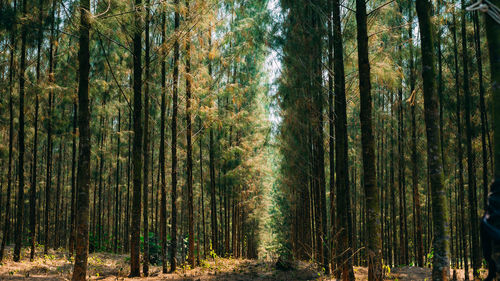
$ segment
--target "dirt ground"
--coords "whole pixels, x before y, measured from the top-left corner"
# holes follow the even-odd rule
[[[175,274],[161,274],[161,267],[155,266],[150,267],[150,276],[146,278],[126,278],[129,271],[129,256],[104,253],[97,253],[89,255],[88,280],[144,280],[207,281],[211,280],[228,281],[245,281],[256,280],[260,281],[325,280],[336,280],[322,275],[313,264],[300,262],[295,270],[287,271],[276,270],[272,261],[217,258],[213,260],[201,261],[201,265],[194,269],[180,267]],[[0,266],[0,280],[31,280],[35,281],[70,280],[72,269],[72,259],[68,259],[67,255],[61,251],[50,251],[48,255],[41,254],[41,249],[33,262],[29,262],[27,248],[23,254],[24,259],[19,264],[12,261],[11,247],[9,248],[3,262]],[[431,280],[431,272],[429,268],[408,267],[392,268],[386,275],[386,280]],[[355,267],[356,280],[367,280],[367,268]],[[457,280],[464,280],[463,271],[457,270]]]

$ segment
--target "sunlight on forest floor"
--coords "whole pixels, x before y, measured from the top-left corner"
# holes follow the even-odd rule
[[[129,271],[129,256],[109,253],[94,253],[89,256],[88,275],[90,280],[191,280],[195,281],[214,280],[228,281],[273,280],[333,280],[320,275],[314,265],[307,263],[299,263],[297,269],[289,271],[279,271],[274,268],[274,263],[270,261],[218,258],[214,260],[202,261],[200,266],[192,270],[180,267],[176,274],[161,274],[161,266],[150,266],[150,276],[146,278],[126,278]],[[12,262],[12,250],[10,247],[4,260],[0,267],[0,280],[38,280],[42,281],[57,280],[71,280],[72,262],[63,251],[50,250],[48,255],[43,255],[43,249],[40,249],[33,262],[28,261],[28,249],[23,249],[23,260],[19,263]],[[431,268],[406,267],[392,268],[391,273],[386,276],[386,280],[431,280]],[[367,268],[361,267],[355,267],[356,280],[367,280]],[[463,271],[457,271],[458,280],[463,280]]]

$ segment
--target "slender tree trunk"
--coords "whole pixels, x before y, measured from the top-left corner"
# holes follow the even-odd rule
[[[25,152],[24,109],[25,81],[26,59],[26,38],[28,30],[27,24],[23,24],[21,32],[21,55],[20,62],[19,85],[19,108],[18,143],[18,194],[16,230],[14,251],[13,255],[13,259],[15,262],[19,262],[21,257],[21,246],[23,234],[24,197],[24,156]],[[27,0],[22,0],[22,7],[23,17],[27,17]]]
[[[360,96],[360,117],[362,137],[363,173],[363,181],[365,194],[367,218],[367,231],[369,234],[367,237],[367,255],[369,271],[368,276],[368,280],[382,280],[383,276],[382,269],[381,235],[380,224],[380,214],[375,165],[375,153],[373,132],[372,125],[372,105],[370,75],[370,67],[368,49],[367,18],[366,11],[366,2],[363,0],[356,0],[356,7],[357,33],[358,51],[359,78]]]
[[[57,173],[56,180],[57,178],[56,189],[55,207],[54,222],[54,245],[53,245],[55,250],[59,247],[60,233],[60,226],[59,221],[61,208],[60,204],[61,182],[61,172],[63,160],[62,161],[62,156],[64,152],[63,140],[62,135],[60,137],[59,144]]]
[[[188,221],[189,227],[188,234],[188,245],[189,249],[188,256],[188,262],[193,269],[195,265],[194,248],[194,214],[193,191],[193,180],[192,171],[193,167],[192,158],[192,131],[191,108],[191,72],[191,41],[189,30],[186,36],[186,64],[185,68],[186,72],[186,121],[187,127],[186,131],[187,153],[187,171],[188,215]],[[186,21],[189,22],[190,17],[189,6],[189,0],[186,0],[187,17]]]
[[[131,239],[130,234],[130,218],[131,220],[130,213],[130,186],[131,170],[132,170],[131,166],[132,150],[131,145],[133,136],[129,134],[128,139],[128,145],[127,168],[127,189],[126,200],[125,229],[125,233],[124,238],[125,236],[124,249],[127,253],[129,250]],[[131,131],[132,127],[132,110],[133,109],[129,108],[128,131]]]
[[[44,254],[48,253],[49,244],[50,238],[49,240],[50,226],[49,215],[51,198],[50,197],[51,192],[52,170],[52,109],[52,105],[54,97],[51,91],[49,92],[48,117],[47,133],[47,137],[46,168],[46,176],[45,199],[45,213],[44,211],[45,218],[45,222],[44,233],[45,231],[44,240]]]
[[[485,14],[485,22],[489,53],[490,57],[491,85],[491,91],[493,98],[493,106],[492,110],[493,116],[493,121],[494,165],[494,177],[497,182],[500,178],[500,54],[498,51],[500,48],[500,29],[498,29],[498,24],[489,16]],[[490,0],[495,5],[500,7],[500,0]]]
[[[335,153],[334,148],[335,144],[334,131],[334,74],[334,57],[333,50],[334,46],[333,31],[333,5],[332,1],[328,1],[328,51],[328,105],[329,143],[329,154],[330,174],[329,172],[330,181],[329,185],[330,191],[330,227],[328,230],[327,234],[329,238],[328,243],[330,248],[331,262],[331,271],[335,272],[337,265],[336,258],[336,251],[334,247],[334,238],[336,234],[336,222],[335,203],[334,205],[335,197]]]
[[[75,249],[75,238],[76,234],[75,232],[76,210],[76,201],[77,197],[76,190],[76,160],[77,146],[76,142],[77,126],[77,118],[78,110],[77,99],[75,99],[73,103],[73,122],[72,145],[72,153],[71,188],[71,208],[70,229],[69,248],[69,252],[71,257]]]
[[[172,116],[171,138],[172,136],[171,155],[172,163],[171,168],[172,186],[171,197],[172,205],[171,236],[170,261],[171,267],[170,272],[175,272],[177,264],[176,265],[177,231],[177,159],[177,133],[178,95],[179,58],[179,41],[177,32],[179,31],[179,23],[180,19],[179,10],[180,9],[179,0],[174,0],[175,7],[174,24],[174,34],[175,38],[174,47],[174,58],[173,81],[173,94],[172,105],[173,109]]]
[[[334,74],[335,110],[336,115],[335,130],[336,142],[335,153],[335,162],[340,163],[348,163],[347,115],[346,110],[345,78],[344,69],[342,37],[340,13],[340,1],[334,0],[332,13],[333,33],[334,69]],[[338,255],[337,265],[341,268],[338,268],[343,280],[353,280],[354,272],[353,272],[351,255],[353,250],[350,248],[348,235],[349,213],[345,211],[349,205],[349,178],[347,165],[335,165],[337,179],[336,180],[336,204],[337,206],[336,229],[338,237],[338,245],[336,251]]]
[[[117,140],[116,164],[116,174],[115,201],[115,205],[114,216],[115,214],[114,223],[114,245],[113,247],[114,253],[117,253],[118,248],[119,226],[120,214],[119,210],[120,178],[120,151],[121,141],[120,137],[121,133],[121,110],[119,107],[118,112],[117,124],[118,123],[116,138]],[[120,100],[121,103],[121,97]]]
[[[422,239],[422,226],[421,217],[420,196],[418,182],[419,182],[418,169],[417,137],[416,108],[417,104],[416,100],[415,85],[416,81],[415,72],[412,33],[413,35],[413,24],[408,27],[410,55],[410,91],[412,98],[411,110],[412,136],[412,144],[411,142],[412,150],[412,177],[413,197],[415,229],[416,258],[417,266],[422,267],[424,266],[424,253]],[[410,16],[410,22],[413,22],[413,15]],[[411,7],[410,10],[409,8],[411,15]]]
[[[140,241],[141,207],[142,161],[143,154],[142,143],[143,131],[141,119],[142,109],[142,100],[141,96],[142,84],[142,63],[141,56],[142,46],[141,37],[142,33],[141,18],[141,14],[142,0],[135,0],[134,26],[133,47],[133,89],[134,95],[133,102],[134,106],[133,111],[133,132],[134,130],[132,163],[133,169],[133,194],[131,232],[131,239],[130,243],[131,251],[131,262],[130,277],[140,277]]]
[[[209,165],[210,187],[210,195],[211,195],[210,199],[211,219],[211,251],[217,251],[218,247],[217,248],[218,243],[217,222],[216,206],[215,173],[215,166],[214,135],[213,128],[210,128],[209,137]],[[212,76],[212,65],[210,60],[209,62],[208,69],[210,78]],[[209,37],[209,43],[210,49],[212,48],[211,39],[211,31]]]
[[[321,45],[323,29],[321,17],[317,11],[312,8],[311,15],[310,24],[314,31],[311,35],[310,42],[315,42],[311,47],[310,66],[311,84],[310,86],[312,103],[311,107],[312,127],[312,143],[313,149],[312,156],[313,160],[312,164],[313,168],[313,180],[315,200],[316,243],[317,247],[316,249],[318,262],[325,268],[325,272],[329,273],[328,251],[324,251],[327,247],[326,230],[326,206],[325,183],[324,158],[323,117],[323,103],[322,78],[322,70],[321,55],[322,49]]]
[[[10,232],[10,205],[11,201],[12,177],[12,165],[14,130],[14,123],[13,100],[13,92],[14,84],[13,80],[14,74],[14,58],[16,42],[14,32],[12,32],[11,37],[10,61],[9,68],[9,153],[7,179],[7,189],[4,219],[4,224],[2,242],[0,248],[0,263],[3,259],[5,247],[9,238]],[[17,1],[14,1],[14,12],[16,9],[16,5]]]
[[[104,158],[104,150],[105,132],[104,127],[107,120],[107,116],[105,117],[101,116],[100,140],[99,151],[99,158],[98,181],[98,191],[97,195],[98,199],[97,209],[97,213],[94,212],[94,218],[97,214],[97,221],[96,228],[94,233],[95,235],[97,231],[97,251],[102,251],[102,239],[103,225],[102,221],[103,215],[102,217],[103,207],[103,198],[102,194],[103,190],[103,180]],[[106,105],[106,101],[103,99],[102,107],[105,109]],[[94,194],[94,205],[95,203],[96,194]]]
[[[461,111],[461,106],[459,74],[458,53],[456,30],[456,19],[453,13],[453,23],[452,27],[453,43],[454,56],[455,74],[456,107],[456,114],[457,136],[457,158],[459,175],[458,177],[459,181],[458,185],[459,195],[458,195],[460,207],[460,234],[461,239],[463,255],[464,271],[466,280],[468,280],[469,273],[468,266],[467,243],[465,227],[465,220],[464,216],[465,212],[464,199],[465,201],[464,188],[463,163],[462,132]]]
[[[477,214],[476,185],[475,153],[472,148],[472,142],[474,132],[472,126],[471,115],[474,113],[471,113],[471,94],[469,84],[468,62],[469,63],[467,44],[467,42],[465,8],[465,1],[462,0],[462,21],[461,25],[462,29],[462,42],[463,74],[463,86],[465,101],[464,99],[465,113],[466,133],[466,137],[468,177],[468,194],[471,229],[471,255],[473,271],[473,276],[478,277],[480,265],[479,240],[478,234],[479,224],[479,220]]]
[[[36,91],[35,104],[34,127],[34,133],[33,154],[30,189],[30,248],[31,246],[30,255],[30,261],[33,261],[35,253],[36,237],[36,196],[37,174],[37,166],[38,144],[38,126],[39,104],[39,91]],[[40,83],[40,76],[41,54],[41,47],[43,39],[43,30],[40,28],[38,32],[37,50],[36,69],[36,79],[37,83]],[[38,4],[39,14],[39,20],[38,24],[42,27],[43,21],[43,1],[39,0]]]
[[[209,168],[210,175],[211,209],[211,224],[212,240],[212,244],[211,248],[217,252],[218,252],[218,236],[219,238],[218,231],[217,216],[216,193],[216,187],[215,180],[216,182],[215,171],[215,160],[214,135],[213,128],[210,128],[209,151],[209,163],[210,167]]]
[[[206,259],[207,246],[206,241],[205,213],[204,202],[204,188],[203,167],[203,135],[200,135],[199,140],[199,150],[200,172],[200,176],[201,208],[202,223],[203,239],[203,259]],[[199,117],[199,133],[202,134],[202,130],[203,130],[201,117]],[[233,223],[234,225],[234,221],[233,219]],[[234,237],[233,235],[233,239],[234,241]],[[234,246],[233,249],[234,251]]]
[[[403,93],[402,88],[404,83],[400,77],[397,92],[397,101],[395,102],[397,105],[397,122],[398,168],[398,179],[399,201],[399,225],[400,230],[399,235],[401,251],[400,264],[404,265],[408,264],[408,245],[406,237],[407,232],[406,229],[406,206],[404,170],[404,143],[403,114],[403,99],[402,97]],[[398,53],[398,67],[402,67],[402,56],[401,52],[402,46],[402,32],[399,40]],[[402,15],[402,9],[400,6],[399,11]],[[402,20],[398,17],[399,22],[402,24]]]
[[[49,240],[50,224],[49,217],[50,203],[51,199],[50,196],[52,176],[52,114],[54,99],[54,95],[53,90],[49,90],[48,118],[47,133],[47,137],[46,176],[45,204],[45,221],[44,254],[48,254]],[[53,19],[51,25],[50,43],[49,50],[49,83],[54,83],[54,48],[55,34],[54,36],[55,19],[56,1],[53,1],[51,11]]]
[[[434,280],[449,280],[449,244],[448,211],[445,190],[443,183],[442,163],[439,159],[440,151],[440,145],[439,125],[436,120],[439,120],[438,99],[436,92],[435,67],[433,33],[433,27],[431,21],[432,4],[427,0],[416,0],[416,6],[419,23],[419,27],[421,39],[422,65],[423,90],[424,94],[424,106],[427,137],[427,147],[430,183],[432,194],[432,213],[434,233],[433,246],[434,251],[432,276]]]
[[[407,221],[407,214],[406,187],[405,170],[406,172],[405,163],[405,146],[404,139],[405,141],[404,119],[403,86],[402,78],[398,87],[398,136],[398,152],[399,156],[398,161],[398,180],[400,208],[399,207],[400,215],[400,235],[402,250],[402,264],[406,266],[409,262],[409,255]],[[398,48],[399,64],[402,68],[402,42]],[[402,9],[399,10],[402,14]],[[403,70],[400,70],[403,74]]]
[[[438,53],[437,57],[438,61],[438,85],[437,89],[439,101],[439,117],[440,135],[444,136],[444,103],[443,90],[444,92],[443,85],[444,87],[443,80],[443,70],[442,65],[443,67],[442,58],[443,60],[441,39],[442,35],[442,29],[439,25],[437,35],[437,43]],[[444,148],[444,137],[441,137],[440,148],[441,146],[441,157],[443,168],[443,174],[447,176],[446,169],[446,162]],[[442,0],[438,0],[437,6],[437,10],[438,16],[441,20],[441,10]]]
[[[222,256],[223,254],[224,256],[224,235],[225,233],[224,228],[224,224],[225,220],[223,218],[224,205],[223,194],[223,187],[221,179],[221,174],[224,174],[223,168],[219,166],[218,173],[218,190],[219,214],[220,230],[218,233],[220,234],[218,240],[219,240],[218,249],[217,253]]]
[[[144,111],[143,156],[143,210],[143,237],[144,241],[143,246],[144,251],[143,254],[143,275],[148,277],[149,273],[149,216],[148,212],[149,206],[148,202],[149,190],[149,184],[148,179],[149,179],[150,141],[149,137],[150,131],[149,132],[150,119],[149,115],[150,111],[149,96],[150,70],[150,36],[149,32],[150,24],[150,1],[146,0],[146,9],[145,32],[145,81],[144,104]]]
[[[396,216],[396,206],[395,185],[394,156],[395,154],[394,149],[395,145],[394,130],[394,95],[391,91],[390,96],[390,118],[389,122],[390,130],[390,169],[389,174],[390,190],[390,201],[394,203],[391,204],[391,217],[392,235],[392,239],[393,265],[398,265],[400,261],[400,254],[398,248]]]
[[[89,89],[89,74],[90,66],[89,35],[91,15],[90,12],[90,0],[80,0],[80,11],[81,13],[79,47],[79,85],[78,90],[79,110],[78,114],[79,136],[79,152],[77,182],[76,231],[75,248],[76,249],[74,270],[72,278],[73,281],[82,281],[86,280],[86,276],[89,238],[89,200],[90,178],[90,156],[91,152],[90,131],[90,120],[89,99],[88,95]]]
[[[488,162],[487,141],[486,143],[487,135],[488,125],[486,109],[485,102],[485,90],[483,82],[483,68],[482,61],[481,42],[479,28],[479,18],[477,10],[473,15],[474,25],[475,52],[478,70],[479,90],[480,111],[481,125],[481,138],[482,160],[482,167],[483,189],[483,209],[486,209],[487,205],[488,187]]]
[[[162,261],[162,272],[166,274],[168,270],[167,265],[167,229],[166,225],[167,213],[167,202],[165,164],[165,124],[166,102],[166,68],[165,57],[163,57],[161,61],[161,105],[160,128],[160,143],[159,154],[161,195],[160,222],[160,234]],[[166,12],[162,11],[162,44],[166,44]],[[165,56],[165,52],[163,52],[161,56]]]

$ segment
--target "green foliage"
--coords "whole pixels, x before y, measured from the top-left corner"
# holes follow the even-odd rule
[[[156,265],[161,265],[161,246],[159,242],[158,238],[154,232],[149,232],[148,244],[149,246],[149,260],[151,264]],[[144,237],[142,234],[140,237],[140,249],[142,253],[144,250]]]
[[[427,253],[426,258],[427,256],[426,261],[426,266],[429,267],[433,264],[432,263],[434,255],[434,250],[433,247],[429,253]]]

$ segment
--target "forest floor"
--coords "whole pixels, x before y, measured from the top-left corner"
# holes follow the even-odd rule
[[[335,280],[322,275],[315,266],[309,263],[299,262],[295,270],[285,271],[276,270],[273,261],[216,258],[212,260],[202,261],[201,266],[194,269],[185,269],[181,267],[175,274],[161,274],[161,267],[155,266],[150,267],[150,276],[146,278],[126,278],[129,271],[129,256],[106,253],[92,253],[89,258],[88,272],[89,280],[143,280],[204,281],[214,280],[227,281],[245,281],[256,280],[260,281],[325,280]],[[22,253],[25,258],[20,262],[16,263],[12,261],[12,251],[10,247],[4,260],[0,267],[0,280],[31,280],[35,281],[70,280],[73,263],[63,251],[50,251],[48,255],[38,254],[32,263],[27,259],[29,255],[27,251]],[[390,273],[386,274],[385,280],[431,280],[431,272],[430,268],[406,267],[392,268]],[[355,267],[356,280],[367,280],[367,268]],[[459,270],[457,274],[458,280],[464,280],[463,272]]]

